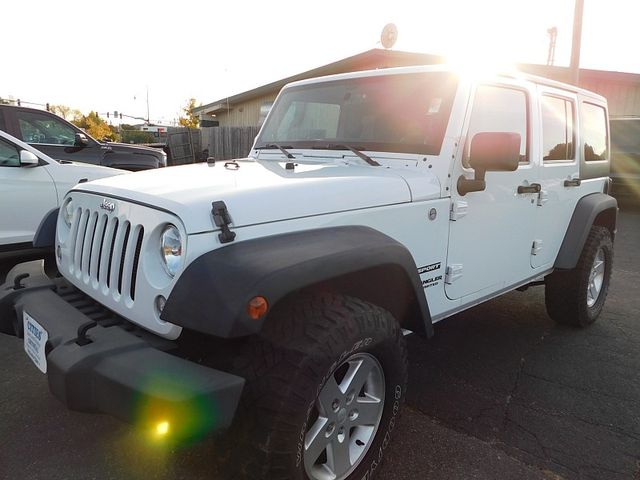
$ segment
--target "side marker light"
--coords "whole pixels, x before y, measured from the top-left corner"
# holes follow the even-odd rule
[[[247,312],[250,318],[254,320],[258,320],[262,318],[267,313],[268,309],[268,302],[264,297],[260,296],[256,296],[249,301],[247,305]]]

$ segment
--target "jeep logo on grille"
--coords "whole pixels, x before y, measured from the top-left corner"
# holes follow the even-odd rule
[[[112,212],[115,210],[115,203],[113,202],[109,202],[107,199],[103,199],[102,203],[100,204],[100,208],[107,211]]]

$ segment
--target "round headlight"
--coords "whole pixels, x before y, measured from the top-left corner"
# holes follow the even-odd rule
[[[174,225],[168,225],[163,231],[161,238],[161,256],[167,273],[172,277],[178,272],[182,264],[183,247],[180,233]]]
[[[73,204],[72,199],[69,198],[65,203],[62,208],[62,210],[61,214],[63,219],[65,223],[68,227],[72,227],[71,226],[73,215]]]

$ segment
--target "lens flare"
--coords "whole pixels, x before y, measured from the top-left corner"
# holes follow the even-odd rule
[[[171,372],[163,371],[150,374],[141,390],[145,392],[136,402],[136,424],[144,431],[149,432],[150,438],[156,441],[162,440],[163,445],[169,438],[174,443],[184,445],[196,442],[208,435],[215,427],[217,423],[217,408],[210,400],[200,394],[200,389],[197,384],[198,380],[190,378],[182,372]]]
[[[155,428],[155,432],[158,437],[162,437],[166,436],[169,433],[170,429],[170,423],[167,421],[160,421],[156,426]]]

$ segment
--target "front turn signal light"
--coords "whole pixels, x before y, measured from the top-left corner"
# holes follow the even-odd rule
[[[256,296],[249,301],[247,305],[247,312],[250,318],[254,320],[258,320],[262,318],[267,313],[268,309],[268,302],[264,297],[260,296]]]

